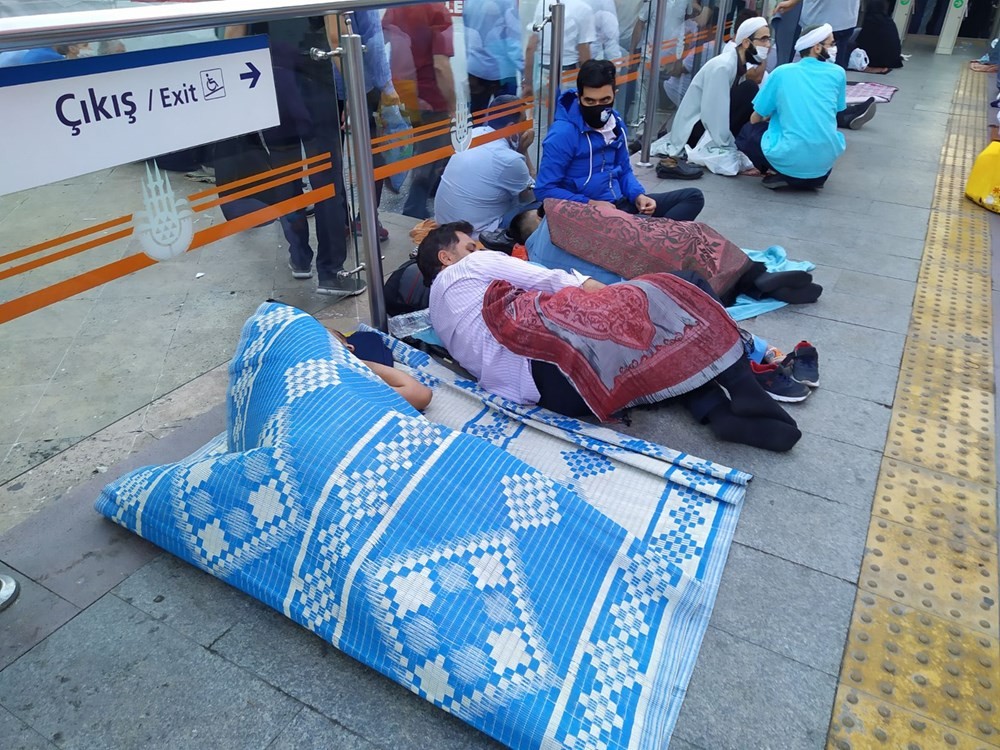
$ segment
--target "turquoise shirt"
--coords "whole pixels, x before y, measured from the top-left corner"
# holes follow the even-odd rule
[[[780,65],[769,76],[753,101],[754,111],[771,119],[761,141],[762,151],[775,170],[790,177],[809,179],[826,175],[847,146],[844,137],[837,129],[836,114],[846,108],[846,72],[837,65],[807,56],[797,63]]]

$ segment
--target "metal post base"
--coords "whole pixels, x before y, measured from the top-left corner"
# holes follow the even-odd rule
[[[0,574],[0,611],[2,611],[14,603],[18,596],[19,592],[19,584],[15,579],[7,575]]]

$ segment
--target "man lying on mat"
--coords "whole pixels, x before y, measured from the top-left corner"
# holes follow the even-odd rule
[[[732,306],[741,293],[757,299],[768,297],[793,304],[815,303],[823,288],[814,282],[810,273],[800,270],[769,273],[763,263],[754,262],[737,246],[703,223],[633,216],[596,205],[548,199],[540,209],[529,209],[514,217],[507,232],[514,241],[525,246],[530,260],[551,269],[575,270],[609,285],[648,273],[694,271],[708,282],[717,297],[727,306]]]
[[[433,229],[418,246],[417,263],[430,290],[431,323],[450,353],[489,392],[520,404],[536,404],[567,416],[595,415],[603,420],[632,405],[654,403],[679,395],[696,420],[709,426],[718,438],[777,451],[787,451],[802,437],[794,421],[758,384],[746,359],[739,329],[712,295],[711,287],[695,273],[651,274],[610,286],[579,274],[543,268],[494,251],[476,251],[469,224],[460,222]]]

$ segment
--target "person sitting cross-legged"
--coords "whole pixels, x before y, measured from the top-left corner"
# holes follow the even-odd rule
[[[789,451],[801,436],[794,421],[756,381],[745,355],[739,330],[711,294],[711,288],[695,274],[653,274],[610,286],[578,274],[546,269],[495,251],[477,251],[467,223],[453,223],[433,229],[418,246],[417,263],[430,289],[430,317],[435,330],[452,356],[477,379],[484,390],[519,404],[536,404],[569,417],[595,415],[605,420],[621,409],[679,395],[693,416],[721,439],[778,451]]]
[[[846,108],[846,74],[842,68],[830,63],[834,38],[831,25],[806,28],[794,46],[802,55],[800,62],[780,66],[772,72],[755,98],[751,121],[739,132],[737,146],[765,176],[763,186],[773,189],[780,188],[815,189],[824,185],[836,161],[846,148],[845,138],[837,129],[837,113]]]
[[[538,199],[554,198],[586,203],[606,203],[624,212],[687,221],[695,219],[705,205],[701,190],[691,189],[648,195],[632,171],[624,120],[613,107],[616,93],[616,73],[614,63],[604,60],[589,60],[581,66],[577,79],[577,92],[567,91],[560,96],[554,120],[545,138],[534,192]]]

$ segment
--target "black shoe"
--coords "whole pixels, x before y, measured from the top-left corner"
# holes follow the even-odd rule
[[[849,128],[853,130],[859,130],[862,126],[873,118],[876,112],[877,105],[874,97],[871,97],[861,105],[865,108],[857,115],[852,118],[849,123]]]
[[[800,341],[795,347],[793,351],[785,357],[781,364],[791,368],[791,375],[793,379],[809,387],[815,388],[819,386],[819,368],[818,353],[815,347],[807,341]]]
[[[640,141],[642,140],[636,139],[628,144],[629,155],[632,155],[641,151],[642,146]]]
[[[516,242],[506,229],[498,229],[498,230],[482,232],[479,235],[479,240],[486,249],[496,251],[502,252],[508,255],[512,254]]]
[[[777,189],[788,188],[789,184],[784,176],[777,174],[771,174],[764,177],[762,181],[763,186],[772,190]]]
[[[704,173],[703,168],[689,163],[685,160],[669,157],[660,160],[656,168],[656,174],[658,178],[666,179],[692,180],[701,178]]]
[[[350,275],[348,276],[336,276],[331,279],[320,280],[317,287],[317,294],[345,297],[351,297],[361,294],[366,291],[367,287],[366,283],[355,276]]]
[[[751,360],[750,364],[755,377],[763,389],[775,400],[780,402],[793,403],[803,401],[812,393],[806,383],[793,379],[792,368],[783,364],[758,364]]]

